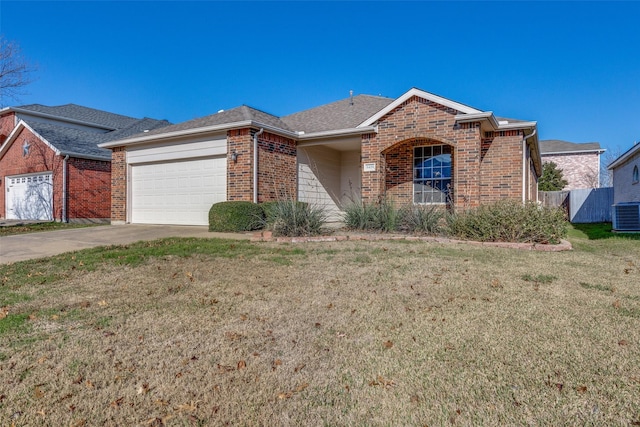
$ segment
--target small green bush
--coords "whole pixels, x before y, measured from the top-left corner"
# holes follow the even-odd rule
[[[400,228],[404,231],[417,234],[437,234],[441,232],[445,214],[444,207],[436,205],[409,205],[400,209],[399,214],[399,218]]]
[[[568,226],[562,210],[557,208],[544,208],[533,202],[528,202],[524,204],[514,200],[502,200],[493,204],[483,205],[477,208],[450,215],[447,219],[449,234],[459,238],[468,240],[502,242],[545,243],[558,243],[567,233]]]
[[[345,206],[343,219],[347,228],[356,230],[360,230],[382,232],[391,232],[397,230],[399,225],[399,212],[392,201],[385,198],[378,203],[372,204],[367,204],[366,202],[358,201],[349,204]]]
[[[256,230],[262,228],[264,221],[264,213],[262,207],[251,202],[245,201],[227,201],[214,204],[209,211],[209,231],[222,232],[235,232]]]
[[[285,236],[289,237],[318,235],[322,233],[327,217],[325,210],[322,207],[292,200],[284,200],[280,201],[263,203],[262,206],[265,213],[265,218],[266,226],[277,236]]]

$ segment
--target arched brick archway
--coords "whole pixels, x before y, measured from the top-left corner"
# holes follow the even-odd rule
[[[409,204],[424,200],[415,197],[414,174],[414,157],[417,147],[429,147],[428,153],[439,154],[445,153],[450,154],[451,162],[451,181],[445,185],[447,194],[442,196],[445,204],[449,204],[452,199],[453,184],[455,179],[456,144],[439,138],[427,137],[417,137],[401,141],[384,150],[381,154],[384,165],[384,195],[399,204]]]

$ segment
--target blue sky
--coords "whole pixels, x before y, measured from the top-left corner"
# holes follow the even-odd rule
[[[245,104],[276,115],[284,115],[348,97],[350,91],[396,98],[413,86],[503,117],[538,121],[540,139],[560,139],[576,142],[599,142],[611,151],[624,151],[640,138],[640,2],[336,2],[322,2],[96,1],[0,1],[0,30],[6,37],[19,43],[25,56],[38,66],[36,78],[18,104],[38,103],[48,105],[74,103],[136,117],[164,118],[175,123]]]

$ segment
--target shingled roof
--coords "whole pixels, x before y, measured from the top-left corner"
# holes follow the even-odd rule
[[[252,121],[284,130],[290,131],[286,124],[276,116],[248,106],[244,105],[232,109],[221,111],[217,113],[199,118],[194,119],[145,133],[145,136],[183,131],[213,126],[246,121]]]
[[[553,153],[570,153],[574,152],[597,151],[603,151],[598,142],[582,143],[576,143],[560,140],[539,140],[541,155]]]
[[[307,133],[354,128],[394,101],[394,99],[383,97],[367,95],[358,95],[351,98],[348,98],[327,104],[282,117],[282,121],[287,124],[289,128],[298,132],[303,132]]]
[[[14,108],[17,110],[25,110],[48,115],[60,118],[64,118],[96,125],[113,129],[120,129],[129,127],[135,124],[139,119],[95,109],[81,106],[74,104],[68,104],[57,106],[47,106],[39,104],[31,104]]]
[[[102,143],[124,138],[147,130],[167,126],[170,122],[145,118],[143,119],[137,119],[126,128],[103,133],[90,131],[49,123],[25,120],[27,124],[50,144],[63,154],[67,154],[82,158],[85,157],[108,160],[111,160],[111,150],[100,148],[96,145]]]

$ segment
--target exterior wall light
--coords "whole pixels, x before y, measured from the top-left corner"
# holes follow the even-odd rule
[[[231,160],[235,163],[237,163],[238,157],[238,153],[234,150],[231,155]]]

